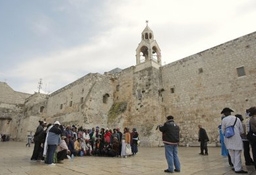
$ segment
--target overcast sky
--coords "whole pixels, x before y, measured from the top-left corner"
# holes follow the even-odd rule
[[[118,67],[122,69],[132,66],[136,64],[135,51],[141,40],[141,33],[146,26],[145,20],[149,20],[148,26],[153,30],[155,39],[160,47],[163,65],[197,53],[215,46],[256,31],[256,0],[156,0],[35,0],[0,0],[0,81],[8,83],[15,91],[30,93],[38,92],[38,82],[42,77],[42,90],[47,93],[51,93],[89,73],[103,73]]]

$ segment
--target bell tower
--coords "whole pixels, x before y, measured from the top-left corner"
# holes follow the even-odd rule
[[[158,69],[161,65],[161,51],[155,39],[154,40],[154,35],[153,31],[149,28],[148,23],[148,21],[146,21],[146,26],[144,30],[142,31],[141,40],[136,50],[136,71],[139,71],[149,67],[154,67]]]

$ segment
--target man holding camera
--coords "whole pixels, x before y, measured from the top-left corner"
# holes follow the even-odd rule
[[[162,133],[162,137],[165,149],[165,155],[168,165],[168,169],[167,169],[163,171],[167,173],[180,172],[181,168],[180,167],[180,162],[178,156],[178,152],[179,134],[180,130],[179,126],[175,123],[174,122],[174,117],[170,115],[171,116],[167,116],[167,121],[163,124],[165,125],[159,125],[158,127],[159,129]]]

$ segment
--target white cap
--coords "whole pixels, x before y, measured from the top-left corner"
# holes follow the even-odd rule
[[[58,124],[56,125],[60,125],[60,122],[59,121],[55,121],[54,124],[54,125]]]

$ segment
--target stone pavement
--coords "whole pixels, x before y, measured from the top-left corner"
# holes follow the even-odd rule
[[[126,158],[98,157],[90,156],[92,157],[76,157],[70,160],[66,159],[63,164],[58,164],[55,166],[50,166],[40,162],[30,162],[30,157],[33,150],[33,143],[31,147],[25,147],[25,143],[21,142],[13,142],[11,141],[7,142],[0,142],[0,175],[138,175],[153,175],[170,174],[162,172],[167,166],[164,154],[164,147],[154,147],[150,148],[146,147],[139,147],[139,153],[135,156]],[[179,147],[179,155],[181,163],[181,172],[172,174],[189,175],[230,175],[235,174],[229,166],[227,158],[220,156],[220,147],[209,147],[209,156],[199,156],[199,147]],[[256,175],[253,166],[242,167],[250,173],[247,174]]]

